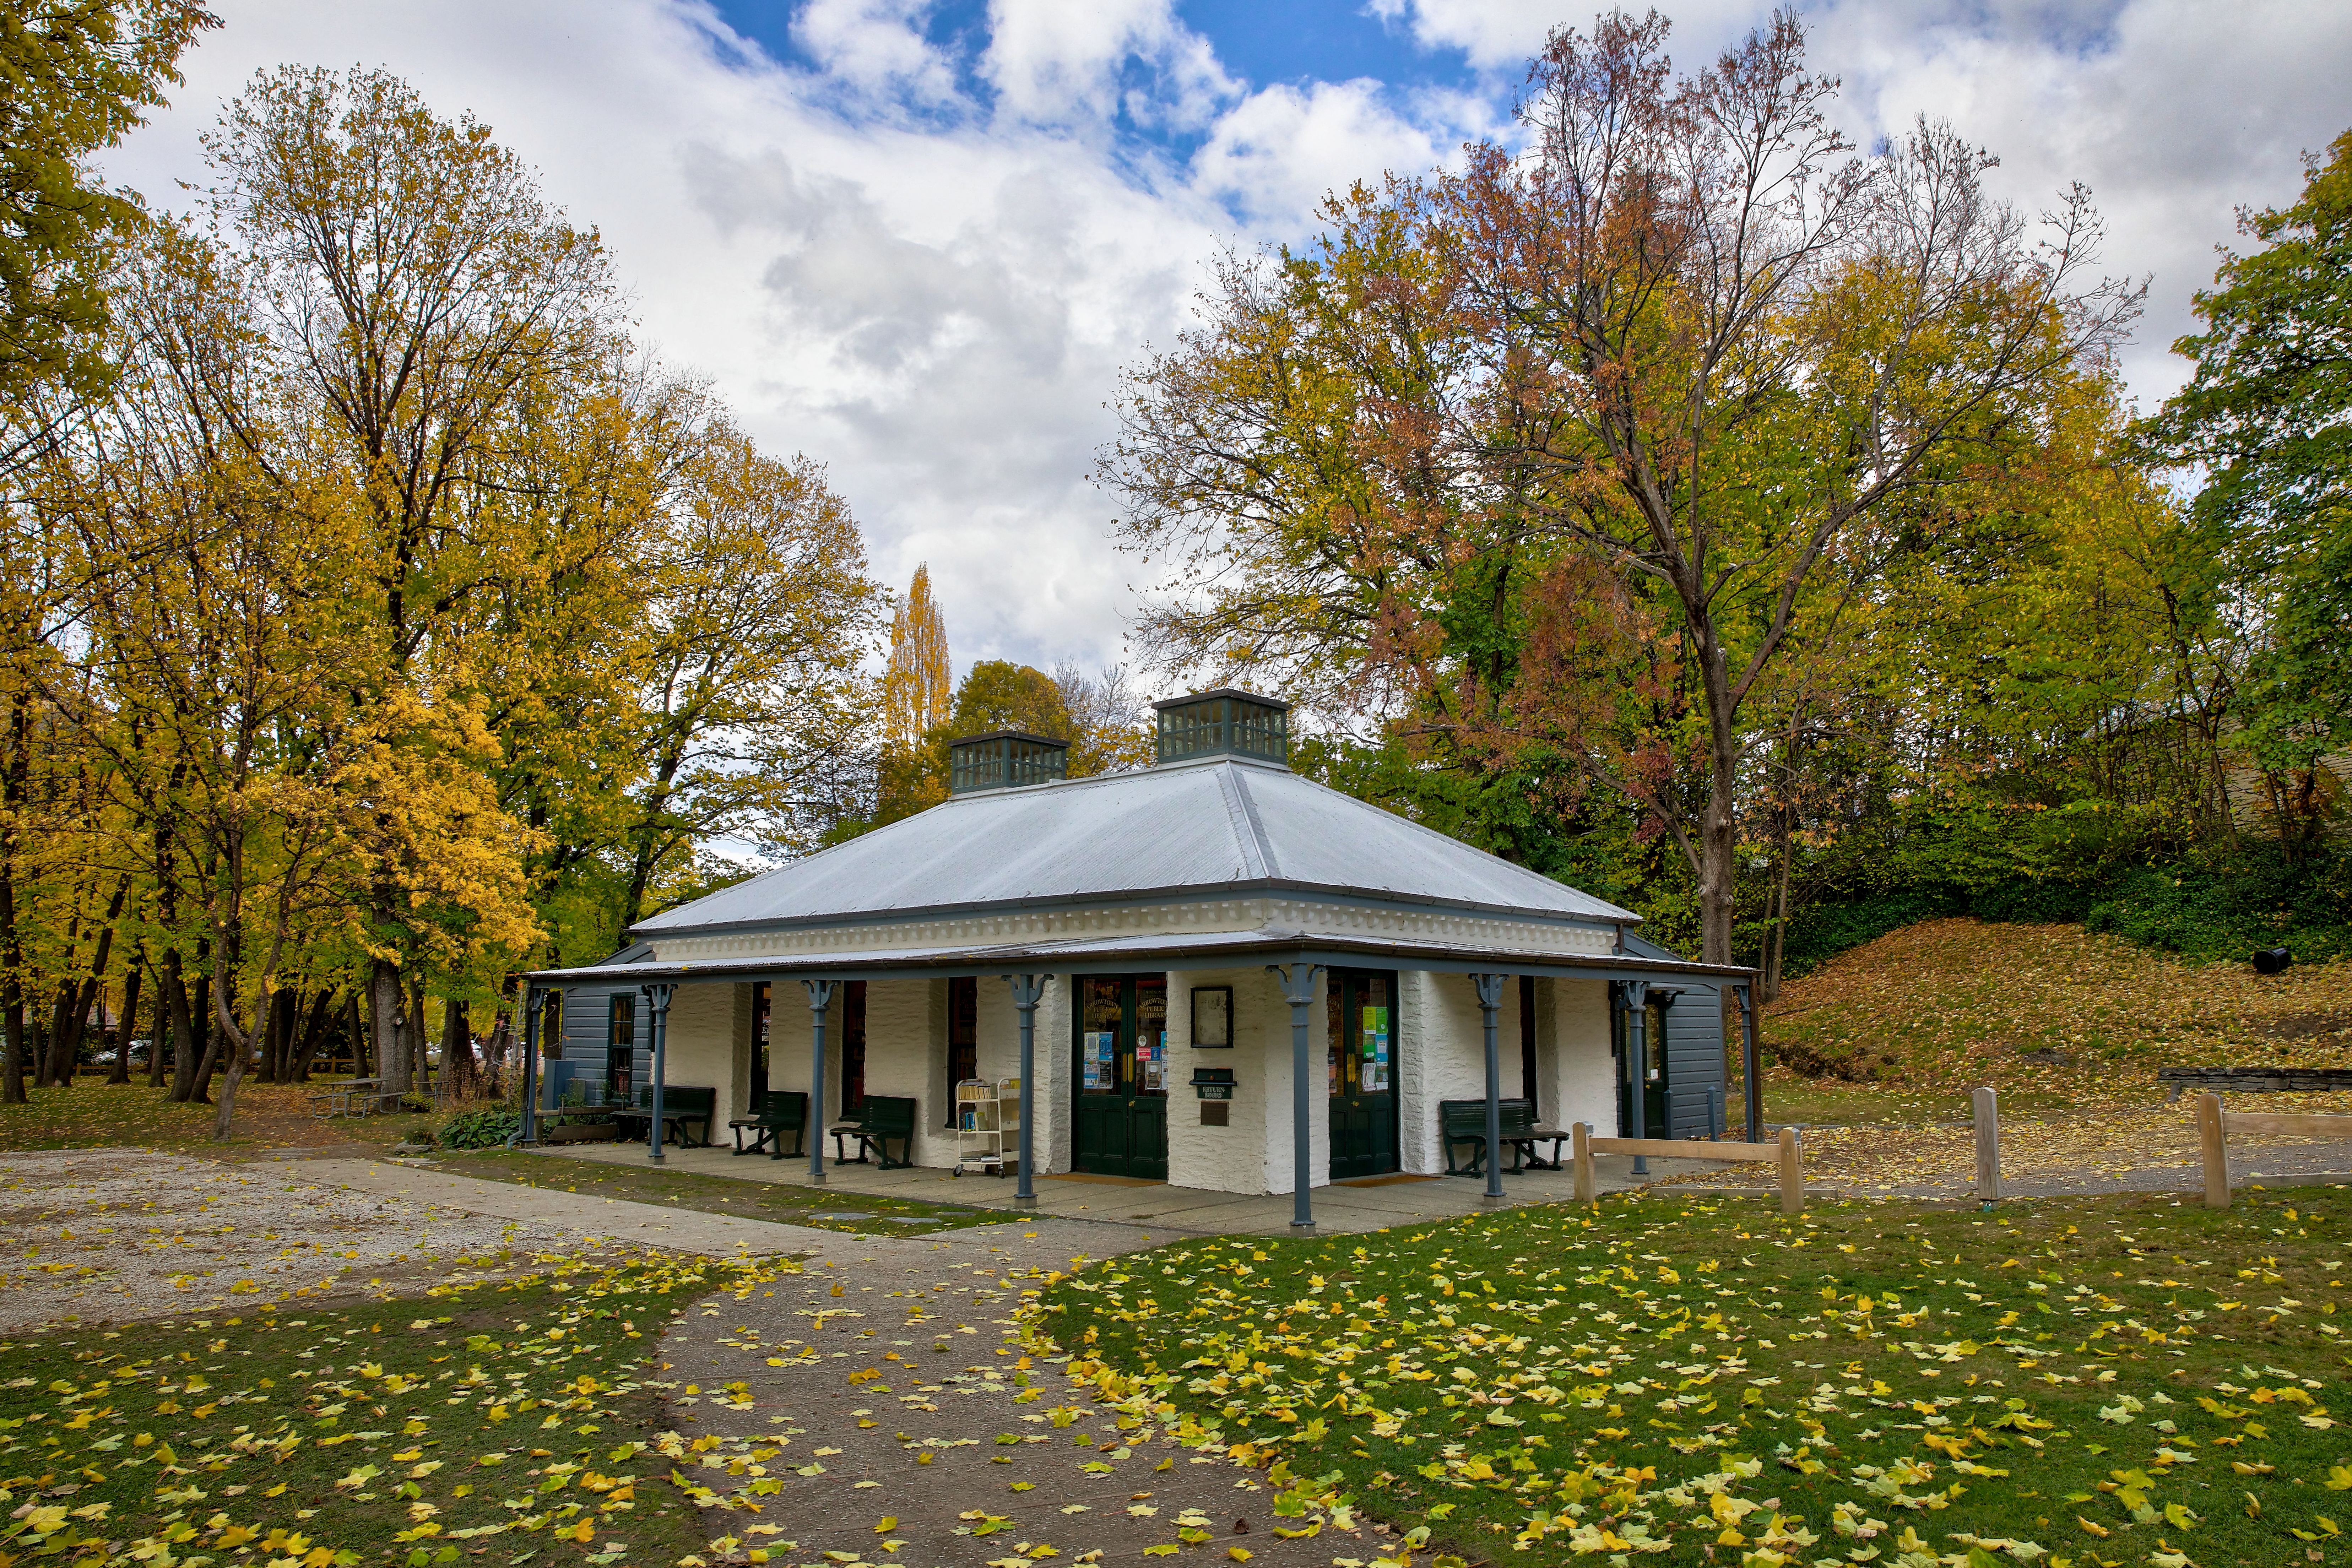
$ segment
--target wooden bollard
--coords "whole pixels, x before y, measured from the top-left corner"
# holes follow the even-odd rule
[[[1790,1215],[1800,1213],[1803,1207],[1804,1193],[1798,1134],[1793,1128],[1782,1127],[1778,1137],[1781,1213]]]
[[[2230,1208],[2231,1200],[2221,1097],[2218,1093],[2207,1092],[2197,1097],[2197,1118],[2200,1133],[2206,1206],[2210,1208]]]
[[[1596,1183],[1590,1142],[1592,1130],[1588,1122],[1579,1121],[1571,1126],[1572,1158],[1575,1201],[1581,1205],[1596,1202]]]
[[[2000,1137],[1996,1091],[1991,1087],[1979,1087],[1973,1091],[1972,1101],[1976,1151],[1976,1193],[1981,1203],[1995,1203],[2001,1197]]]

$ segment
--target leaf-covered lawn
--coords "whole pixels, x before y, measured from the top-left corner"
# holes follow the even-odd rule
[[[760,1181],[756,1167],[742,1179],[655,1167],[648,1163],[609,1163],[521,1151],[446,1152],[432,1158],[431,1168],[453,1173],[612,1199],[673,1205],[702,1212],[859,1233],[913,1237],[975,1225],[1003,1224],[1012,1217],[1008,1213],[920,1203],[885,1196]],[[818,1215],[847,1213],[867,1217],[828,1220]]]
[[[166,1089],[148,1088],[143,1082],[109,1086],[101,1078],[84,1076],[69,1088],[28,1089],[26,1104],[0,1105],[0,1152],[118,1147],[222,1151],[211,1139],[217,1105],[172,1102]],[[247,1082],[238,1090],[227,1151],[351,1144],[388,1146],[407,1132],[434,1125],[438,1117],[419,1113],[323,1120],[315,1115],[308,1096],[331,1089],[331,1080],[320,1079],[307,1085],[270,1085]]]
[[[1780,1059],[1766,1071],[1767,1118],[1776,1121],[1910,1121],[1965,1115],[1968,1090],[1989,1083],[2013,1111],[2149,1104],[2159,1065],[2284,1064],[2352,1067],[2352,1007],[2345,1002],[2348,964],[2300,964],[2277,976],[2259,976],[2245,963],[2191,964],[2075,925],[1999,924],[1955,919],[1927,921],[1885,935],[1790,984],[1763,1018],[1763,1044]]]
[[[1524,1207],[1424,1230],[1293,1241],[1214,1240],[1139,1253],[1051,1282],[1034,1310],[1035,1339],[1082,1352],[1105,1390],[1156,1400],[1195,1442],[1222,1443],[1289,1478],[1298,1497],[1338,1493],[1463,1560],[1810,1563],[2121,1565],[2318,1563],[2352,1559],[2352,1407],[2343,1397],[2342,1297],[2352,1197],[2334,1189],[2250,1195],[2221,1214],[2162,1199],[2053,1201],[1987,1214],[1891,1205],[1818,1205],[1787,1220],[1748,1199],[1654,1195],[1589,1209]]]
[[[386,1563],[674,1563],[703,1543],[693,1505],[667,1479],[684,1444],[654,1427],[658,1389],[644,1372],[665,1322],[684,1302],[725,1289],[744,1300],[793,1268],[650,1254],[604,1261],[543,1258],[543,1272],[523,1280],[435,1289],[423,1300],[284,1304],[252,1313],[31,1336],[0,1347],[0,1563],[250,1564],[291,1568]]]

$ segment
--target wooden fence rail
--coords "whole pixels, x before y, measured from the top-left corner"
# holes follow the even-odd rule
[[[2225,1110],[2221,1094],[2209,1092],[2197,1097],[2196,1114],[2200,1138],[2206,1206],[2219,1209],[2231,1206],[2231,1182],[2228,1165],[2227,1141],[2231,1135],[2270,1135],[2352,1139],[2352,1114],[2243,1113]]]
[[[1765,1143],[1594,1137],[1590,1123],[1577,1122],[1571,1129],[1576,1201],[1592,1203],[1597,1190],[1591,1157],[1596,1153],[1627,1154],[1740,1163],[1765,1163],[1778,1165],[1781,1212],[1788,1215],[1801,1212],[1804,1203],[1801,1147],[1794,1129],[1781,1128],[1774,1143]]]

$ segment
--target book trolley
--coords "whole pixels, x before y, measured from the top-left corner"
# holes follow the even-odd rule
[[[957,1177],[969,1172],[1003,1176],[1008,1168],[1017,1168],[1021,1084],[1017,1077],[993,1082],[977,1079],[960,1081],[955,1087],[958,1161],[953,1173]]]

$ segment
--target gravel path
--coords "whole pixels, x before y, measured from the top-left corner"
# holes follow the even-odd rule
[[[13,1154],[0,1160],[0,1333],[47,1324],[130,1321],[385,1286],[398,1287],[509,1272],[533,1252],[576,1247],[581,1230],[541,1222],[492,1217],[442,1205],[353,1191],[266,1163],[226,1163],[138,1150],[100,1149]]]
[[[1052,1548],[1063,1563],[1136,1562],[1144,1547],[1176,1542],[1180,1528],[1207,1529],[1218,1563],[1235,1546],[1268,1568],[1328,1568],[1334,1552],[1367,1559],[1384,1552],[1377,1526],[1290,1541],[1274,1535],[1273,1496],[1262,1472],[1239,1468],[1221,1454],[1193,1452],[1153,1426],[1104,1407],[1054,1364],[1032,1364],[1022,1354],[1012,1315],[1034,1268],[1064,1268],[1154,1244],[1145,1227],[1044,1218],[909,1240],[832,1235],[799,1277],[750,1300],[707,1303],[678,1320],[661,1352],[680,1433],[723,1439],[717,1448],[687,1460],[687,1473],[719,1491],[767,1487],[759,1512],[706,1510],[710,1534],[732,1531],[735,1554],[763,1549],[778,1563],[821,1561],[820,1552],[923,1568],[975,1568]]]

